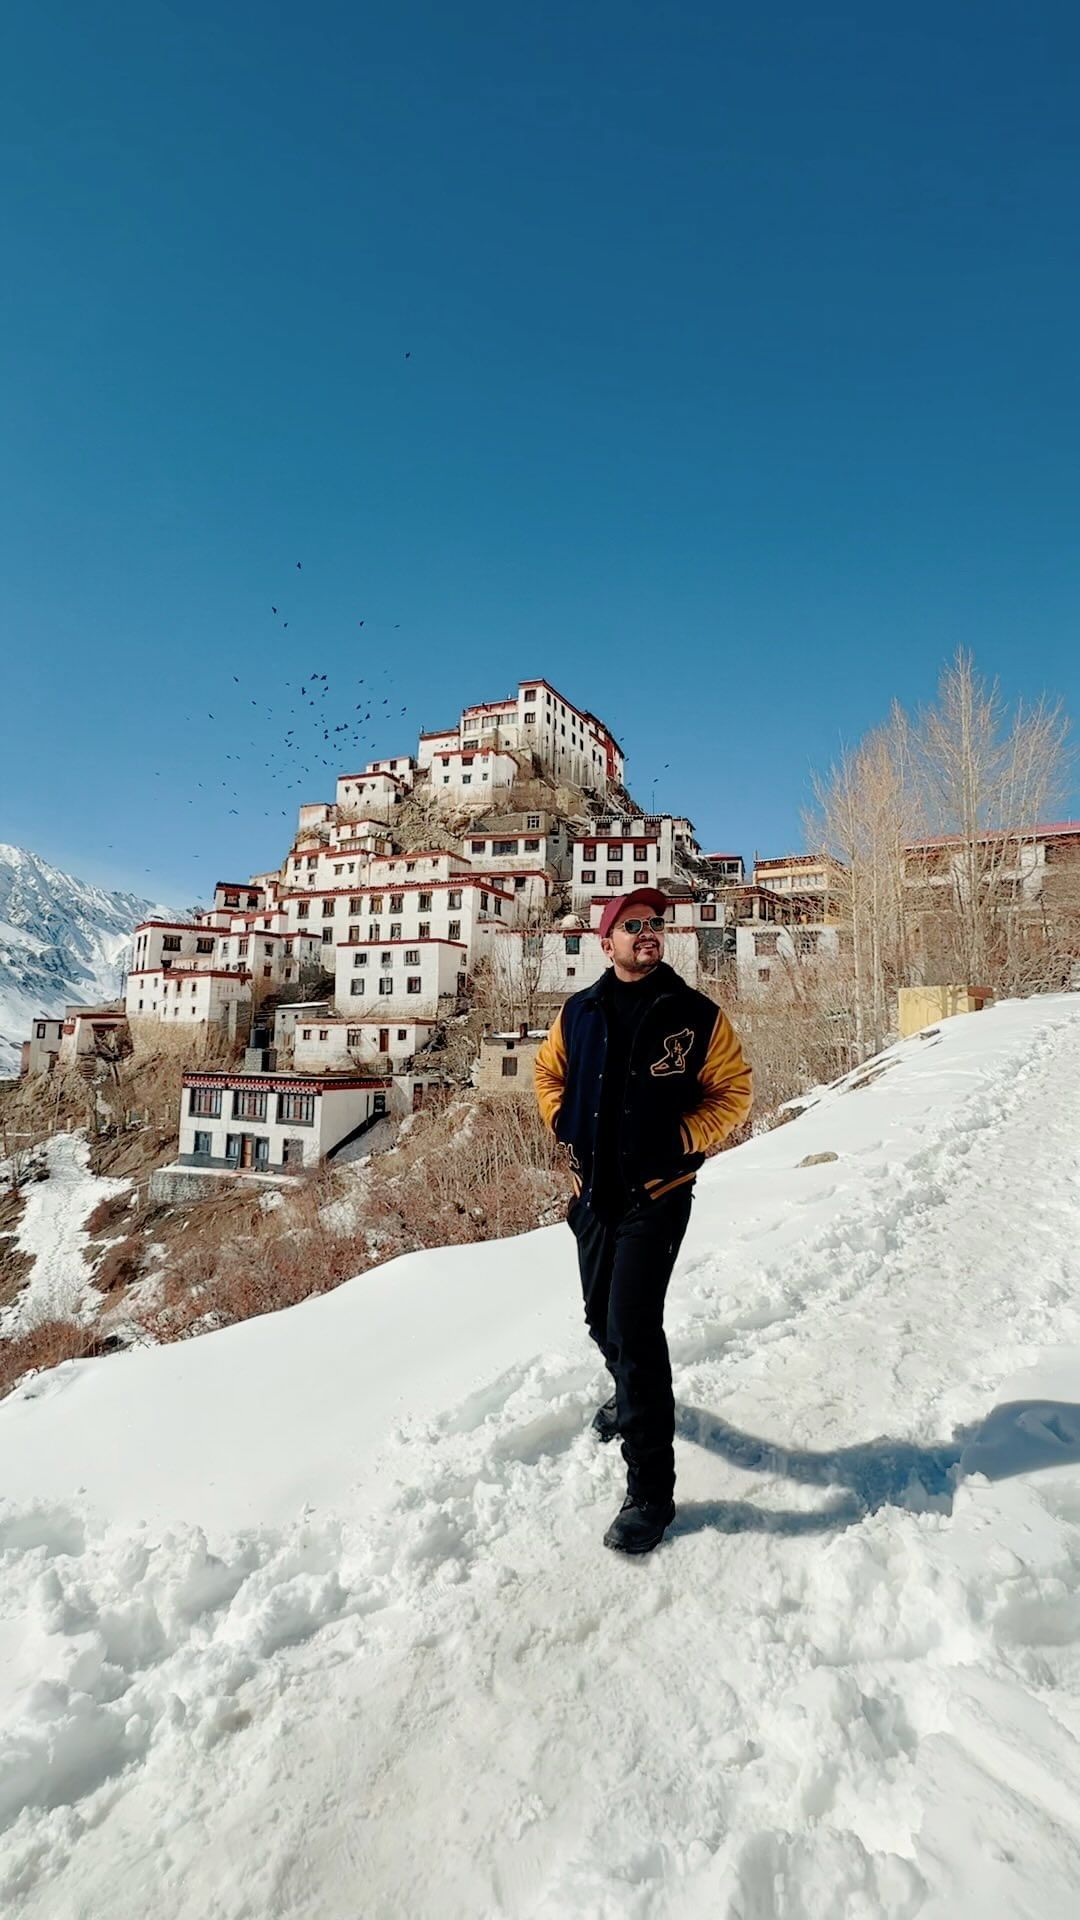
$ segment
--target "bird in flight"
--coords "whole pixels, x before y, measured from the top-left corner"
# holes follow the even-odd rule
[[[404,357],[407,361],[411,356],[411,350],[407,350],[404,355]]]
[[[302,570],[301,562],[297,562],[296,565],[297,570]]]

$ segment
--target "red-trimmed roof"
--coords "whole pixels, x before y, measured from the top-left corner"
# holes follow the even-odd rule
[[[387,1078],[328,1072],[320,1074],[285,1074],[252,1072],[220,1073],[186,1070],[181,1078],[183,1087],[204,1087],[228,1090],[235,1088],[250,1088],[276,1092],[331,1092],[341,1090],[368,1090],[387,1091]]]
[[[377,1018],[361,1018],[335,1015],[320,1019],[311,1017],[302,1021],[298,1019],[297,1024],[321,1028],[335,1026],[344,1026],[348,1028],[368,1027],[377,1029],[395,1025],[417,1026],[425,1024],[432,1025],[440,1024],[433,1017],[423,1016],[401,1016],[395,1015]]]
[[[241,983],[252,980],[251,970],[239,969],[234,970],[210,968],[158,968],[131,969],[127,979],[156,975],[160,975],[163,979],[218,979],[216,978],[235,980]]]
[[[468,950],[465,942],[451,941],[440,936],[429,936],[420,937],[354,941],[340,941],[333,943],[337,948],[361,950],[390,948],[398,945],[413,948],[430,945],[435,945],[459,948],[464,952]]]
[[[429,848],[402,850],[388,854],[371,856],[373,861],[398,860],[410,861],[422,858],[447,857],[454,859],[466,858],[452,848]]]
[[[990,828],[981,830],[975,837],[980,841],[999,839],[1029,842],[1064,835],[1080,835],[1080,821],[1065,821],[1038,825],[1030,827]],[[905,844],[904,851],[909,852],[962,843],[967,836],[958,833],[941,835]]]
[[[193,921],[185,922],[172,922],[152,919],[139,923],[133,931],[133,935],[154,928],[170,932],[188,932],[206,935],[206,923]],[[214,909],[220,912],[224,909]]]
[[[513,895],[493,884],[488,873],[473,870],[451,875],[447,878],[434,877],[415,879],[384,879],[374,882],[367,878],[353,885],[330,888],[302,888],[290,890],[284,898],[298,900],[353,896],[374,892],[403,892],[409,890],[424,890],[453,889],[469,884],[506,900],[513,900]]]
[[[574,850],[582,849],[586,845],[607,845],[611,844],[628,845],[659,845],[660,836],[655,833],[631,833],[618,834],[584,834],[573,842]]]

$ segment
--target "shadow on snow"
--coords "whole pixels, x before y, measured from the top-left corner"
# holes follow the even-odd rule
[[[825,1507],[793,1511],[769,1510],[738,1499],[680,1503],[672,1535],[710,1528],[731,1533],[754,1531],[796,1536],[843,1530],[885,1505],[949,1514],[958,1485],[965,1478],[980,1474],[992,1481],[1080,1461],[1080,1405],[1035,1400],[1007,1403],[993,1409],[984,1420],[956,1431],[951,1442],[927,1446],[883,1438],[827,1452],[803,1451],[776,1445],[741,1431],[707,1410],[677,1403],[676,1431],[682,1439],[705,1446],[740,1469],[782,1476],[802,1485],[829,1488],[835,1496]]]

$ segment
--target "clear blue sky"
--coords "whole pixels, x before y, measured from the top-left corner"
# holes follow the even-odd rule
[[[540,673],[608,720],[626,748],[638,798],[690,814],[709,847],[775,853],[798,843],[809,769],[882,717],[892,696],[923,701],[959,641],[1014,695],[1055,691],[1080,715],[1077,532],[1080,16],[1074,4],[711,4],[392,4],[15,0],[0,41],[2,479],[0,834],[88,876],[182,903],[215,878],[279,863],[301,791],[282,737],[283,683],[327,672],[332,726],[355,718],[356,680],[381,677],[360,757],[412,749],[416,732]],[[305,797],[331,795],[321,768]]]

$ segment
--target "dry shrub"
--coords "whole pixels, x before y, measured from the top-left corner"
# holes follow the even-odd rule
[[[106,1249],[92,1276],[92,1284],[110,1304],[114,1303],[139,1276],[143,1247],[139,1239],[129,1237],[115,1243]]]
[[[116,1229],[129,1225],[132,1210],[130,1193],[126,1191],[115,1195],[107,1196],[97,1203],[85,1222],[85,1230],[91,1240],[113,1237]]]
[[[7,1394],[30,1373],[50,1369],[68,1360],[84,1357],[104,1350],[96,1340],[92,1329],[67,1320],[56,1319],[42,1322],[22,1335],[0,1343],[0,1398]]]
[[[740,996],[732,972],[714,994],[731,1018],[753,1073],[753,1105],[747,1125],[729,1138],[729,1146],[777,1124],[778,1110],[787,1102],[846,1073],[855,1062],[850,971],[845,957],[772,962],[779,970],[772,981]]]

